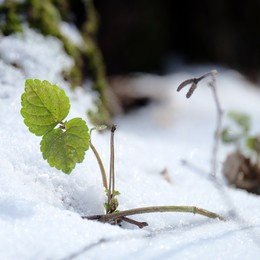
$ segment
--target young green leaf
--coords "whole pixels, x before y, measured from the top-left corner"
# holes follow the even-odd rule
[[[105,125],[98,125],[90,129],[90,137],[92,133],[92,131],[96,130],[97,131],[101,131],[106,129],[108,127]]]
[[[25,91],[21,98],[21,102],[22,106],[21,113],[24,118],[24,122],[27,126],[31,132],[38,136],[42,136],[51,130],[67,116],[69,112],[70,106],[69,100],[64,91],[59,88],[58,86],[50,84],[47,80],[41,81],[37,79],[33,80],[28,78],[25,83]]]
[[[108,127],[105,125],[98,125],[94,127],[97,131],[101,131],[106,129]]]
[[[252,151],[256,152],[259,156],[260,154],[260,137],[258,136],[254,136],[252,137],[248,137],[246,141],[246,144],[248,148]]]
[[[228,113],[228,117],[232,120],[239,126],[240,126],[243,131],[243,132],[247,133],[250,129],[251,125],[251,121],[249,116],[247,114],[239,112],[233,111],[232,111]]]
[[[227,127],[225,128],[221,131],[221,132],[220,136],[223,143],[238,143],[241,138],[241,134],[237,134],[233,132]]]
[[[51,166],[63,171],[65,173],[69,174],[75,167],[76,163],[82,162],[84,158],[85,152],[89,147],[89,137],[90,139],[88,128],[85,121],[80,118],[74,118],[69,121],[64,123],[65,130],[63,130],[60,128],[53,129],[43,136],[41,143],[41,150],[43,154],[43,158],[47,160],[50,165]]]

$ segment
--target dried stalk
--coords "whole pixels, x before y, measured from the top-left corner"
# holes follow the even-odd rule
[[[165,212],[184,212],[198,214],[206,217],[215,219],[217,218],[220,220],[224,221],[226,219],[225,218],[213,212],[200,208],[193,206],[153,206],[149,207],[138,208],[122,211],[116,212],[109,214],[103,215],[85,216],[81,217],[84,219],[97,220],[101,222],[108,223],[116,222],[121,220],[125,220],[126,215],[127,216],[139,214]],[[145,222],[137,222],[139,227],[142,228],[142,227],[147,225],[147,223]],[[132,219],[131,221],[126,221],[135,224]],[[140,223],[142,223],[145,225],[140,225]]]
[[[214,142],[212,152],[212,171],[211,173],[214,178],[216,177],[217,167],[217,159],[219,144],[220,138],[219,138],[221,131],[222,125],[223,111],[221,107],[217,92],[216,83],[216,71],[215,71],[211,73],[212,79],[212,81],[208,83],[212,91],[217,111],[216,130],[215,128],[214,138]]]
[[[217,92],[216,85],[216,76],[217,72],[216,70],[212,70],[198,78],[188,79],[181,83],[177,89],[178,92],[186,86],[191,84],[191,86],[189,90],[186,95],[187,98],[190,98],[193,93],[197,87],[197,84],[203,79],[210,76],[211,80],[208,84],[211,88],[213,95],[214,100],[217,110],[217,119],[216,128],[214,134],[214,140],[212,152],[211,171],[211,173],[214,178],[216,177],[217,167],[217,159],[219,143],[219,136],[221,131],[222,121],[223,111],[221,108],[220,103]]]
[[[112,210],[112,212],[116,209],[117,205],[113,205],[117,203],[116,202],[114,198],[115,194],[115,180],[114,161],[114,133],[116,129],[116,125],[113,125],[111,129],[111,133],[110,150],[110,166],[109,183],[109,187],[107,193],[108,200],[107,203],[108,207],[107,209],[107,213],[111,213]]]

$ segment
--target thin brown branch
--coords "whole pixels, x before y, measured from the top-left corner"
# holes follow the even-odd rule
[[[140,222],[127,217],[122,217],[121,220],[122,220],[129,223],[137,226],[141,229],[146,226],[148,226],[148,223],[146,222]]]
[[[181,83],[177,89],[177,91],[179,91],[186,86],[190,84],[191,84],[191,86],[186,96],[188,99],[193,94],[197,87],[197,84],[203,79],[207,77],[211,77],[211,81],[208,84],[211,88],[213,95],[214,100],[217,110],[216,128],[214,134],[214,142],[212,152],[211,173],[211,174],[214,178],[216,177],[217,169],[217,159],[219,144],[219,136],[221,131],[222,123],[222,118],[223,112],[221,108],[220,103],[217,92],[216,85],[216,76],[217,72],[216,70],[212,70],[198,78],[188,79]]]
[[[149,213],[164,212],[187,212],[202,215],[211,218],[217,218],[221,220],[225,219],[221,216],[215,213],[208,211],[204,209],[198,208],[194,206],[151,206],[153,207],[134,208],[136,209],[127,210],[114,213],[108,215],[104,215],[104,216],[100,218],[100,221],[108,222],[108,221],[127,216],[132,215]]]
[[[195,83],[193,82],[197,79],[193,78],[195,79],[189,79],[184,81],[178,86],[177,90],[178,92],[186,86],[190,84]]]
[[[213,80],[208,83],[212,91],[214,100],[216,106],[217,112],[216,127],[214,135],[214,142],[212,152],[212,166],[211,173],[214,178],[216,177],[217,169],[217,160],[219,144],[220,138],[219,138],[222,126],[222,123],[223,111],[220,104],[219,98],[217,93],[216,82],[216,78],[215,76],[217,72],[215,71],[211,73],[212,79]]]
[[[109,182],[108,195],[107,193],[108,199],[107,205],[108,205],[107,212],[108,214],[111,210],[112,203],[113,205],[114,203],[115,183],[115,179],[114,162],[115,158],[114,157],[114,133],[116,129],[116,125],[113,125],[111,129],[111,133],[110,150],[110,167]]]
[[[149,207],[138,208],[122,211],[116,212],[109,214],[104,215],[84,216],[81,218],[88,219],[96,219],[100,221],[100,222],[109,223],[122,219],[124,217],[132,215],[142,214],[149,213],[170,212],[184,212],[197,214],[202,215],[209,218],[217,218],[223,221],[225,220],[225,218],[213,212],[200,208],[193,206],[153,206]]]
[[[187,98],[190,98],[195,90],[196,90],[197,86],[197,83],[195,82],[193,82],[187,94],[186,95]]]
[[[124,221],[137,226],[140,228],[142,228],[149,225],[148,224],[147,222],[140,222],[124,216],[124,217],[113,219],[115,220],[107,221],[109,222],[113,222],[118,223],[122,221]],[[82,216],[82,219],[94,220],[98,220],[101,221],[102,217],[106,215],[93,215],[91,216]]]

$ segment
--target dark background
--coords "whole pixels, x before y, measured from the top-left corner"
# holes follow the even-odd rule
[[[100,27],[97,40],[103,54],[109,75],[122,74],[134,72],[146,72],[162,74],[166,72],[166,65],[169,60],[173,63],[173,70],[183,64],[208,63],[215,63],[236,69],[248,76],[252,80],[257,80],[260,70],[260,0],[241,1],[229,0],[218,0],[214,1],[202,0],[187,1],[161,0],[93,0],[100,17]]]

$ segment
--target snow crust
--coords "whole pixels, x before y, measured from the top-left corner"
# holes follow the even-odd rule
[[[98,166],[92,153],[88,151],[84,162],[78,165],[70,176],[50,167],[43,159],[39,147],[40,139],[29,132],[20,114],[20,97],[23,91],[25,78],[46,79],[64,88],[71,101],[71,111],[68,118],[79,116],[88,121],[86,111],[93,106],[93,94],[81,87],[72,92],[62,78],[62,71],[73,64],[72,60],[64,53],[60,41],[51,37],[45,37],[27,28],[25,35],[14,35],[2,38],[0,42],[0,208],[0,259],[190,259],[260,259],[260,206],[259,197],[227,186],[221,174],[221,164],[230,148],[222,147],[219,154],[218,180],[223,184],[218,189],[209,177],[212,144],[216,113],[210,90],[204,82],[190,100],[186,100],[183,92],[176,94],[176,88],[183,80],[196,76],[214,68],[207,68],[194,76],[195,72],[174,74],[164,77],[158,86],[167,98],[158,100],[147,107],[116,119],[118,127],[115,138],[117,189],[122,193],[119,197],[119,210],[154,205],[187,205],[201,207],[226,216],[229,221],[212,220],[198,215],[179,213],[150,214],[134,216],[136,220],[149,222],[149,226],[141,230],[134,226],[123,224],[122,228],[82,219],[80,215],[102,214],[105,198]],[[236,72],[221,68],[217,80],[218,90],[222,105],[226,110],[235,109],[249,113],[252,117],[254,132],[259,132],[260,115],[259,110],[260,92]],[[106,169],[109,169],[109,133],[93,133],[92,139],[104,162]],[[186,159],[205,171],[197,172],[181,165],[181,159]],[[160,173],[164,168],[168,169],[172,183],[166,182]],[[146,76],[147,81],[143,80],[144,91],[152,91],[149,87],[150,77]]]

